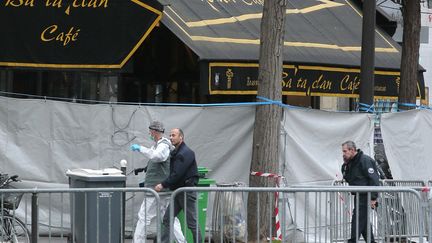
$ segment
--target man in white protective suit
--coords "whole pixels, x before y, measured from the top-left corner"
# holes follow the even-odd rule
[[[162,123],[158,121],[152,121],[149,127],[149,132],[152,140],[155,142],[153,146],[149,148],[136,144],[131,144],[131,150],[139,152],[149,159],[146,170],[146,175],[144,183],[144,187],[153,189],[159,183],[167,178],[169,174],[170,152],[174,147],[172,145],[169,139],[163,137],[164,131],[164,127]],[[151,220],[156,217],[157,203],[155,198],[148,194],[144,199],[138,213],[138,221],[135,230],[133,240],[134,243],[146,243],[147,232],[151,223]],[[182,233],[179,220],[175,217],[174,226],[174,234],[175,238],[178,243],[185,243],[186,241]],[[169,201],[169,195],[160,195],[160,208],[159,208],[161,217],[163,216],[167,208]]]

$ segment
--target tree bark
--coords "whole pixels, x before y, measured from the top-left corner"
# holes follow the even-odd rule
[[[375,55],[375,36],[376,14],[376,1],[364,1],[362,5],[363,12],[362,31],[362,38],[361,61],[361,69],[360,78],[361,80],[360,84],[359,93],[360,111],[367,112],[373,112],[367,108],[362,105],[371,106],[374,104],[374,83]]]
[[[414,109],[415,106],[404,105],[407,104],[416,104],[416,100],[418,76],[419,59],[420,35],[420,0],[403,0],[402,4],[403,28],[402,60],[401,61],[401,70],[398,101],[399,103],[399,108],[405,110]]]
[[[281,101],[282,97],[282,90],[283,50],[285,22],[285,16],[287,0],[272,0],[270,1],[264,1],[263,16],[261,22],[261,34],[258,85],[258,95],[276,101]],[[251,171],[265,172],[279,174],[279,148],[280,126],[282,109],[278,104],[257,106],[256,111],[253,139],[253,148],[251,166]],[[272,218],[274,206],[274,195],[271,193],[249,193],[248,200],[248,242],[256,242],[258,238],[263,239],[267,237],[271,237],[269,231],[275,232],[274,228],[271,229],[273,222]],[[250,176],[249,183],[249,187],[275,187],[275,180],[269,178]]]

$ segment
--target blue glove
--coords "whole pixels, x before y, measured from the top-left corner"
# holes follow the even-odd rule
[[[131,148],[132,151],[140,151],[140,148],[141,146],[137,144],[132,144],[130,148]]]

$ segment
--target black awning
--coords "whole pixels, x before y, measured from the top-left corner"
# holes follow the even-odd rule
[[[259,58],[260,23],[262,14],[263,1],[250,0],[226,1],[194,0],[159,0],[164,6],[164,15],[161,21],[200,57],[202,62],[211,64],[205,66],[201,80],[206,86],[210,94],[236,94],[251,93],[252,87],[246,88],[241,84],[237,84],[236,76],[232,77],[231,84],[240,88],[236,91],[220,90],[215,89],[215,79],[212,75],[212,63],[226,63],[225,67],[239,65],[244,67],[257,62]],[[289,66],[302,66],[311,68],[302,70],[302,75],[312,82],[317,78],[316,74],[322,71],[322,67],[336,71],[326,72],[326,76],[336,83],[338,78],[358,72],[361,60],[362,13],[348,0],[289,0],[287,10],[284,49],[284,63]],[[379,96],[392,97],[397,96],[397,84],[393,81],[398,79],[401,59],[401,53],[400,46],[382,31],[377,28],[375,44],[376,48],[375,59],[376,73],[385,72],[392,73],[391,83],[386,84],[386,90],[393,90],[375,94]],[[294,90],[285,90],[285,94],[318,95],[346,95],[345,93],[331,92],[307,92]],[[376,89],[381,82],[381,76],[377,74]],[[424,88],[419,91],[424,98]],[[251,70],[255,68],[257,73],[257,67],[247,67]],[[251,74],[250,79],[258,77]],[[290,77],[294,80],[301,77]],[[424,87],[423,83],[418,86]]]
[[[93,1],[4,1],[0,6],[0,29],[2,33],[0,40],[0,66],[40,68],[63,68],[120,69],[130,58],[160,20],[162,16],[162,5],[156,0],[95,0]]]

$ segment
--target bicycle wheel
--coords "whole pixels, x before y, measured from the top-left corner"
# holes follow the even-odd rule
[[[30,243],[30,234],[24,223],[19,219],[8,215],[4,215],[1,221],[0,234],[0,240],[1,242],[22,243]]]

